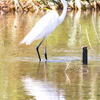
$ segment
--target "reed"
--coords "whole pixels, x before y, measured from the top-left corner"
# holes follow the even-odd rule
[[[89,44],[89,45],[91,49],[92,50],[93,50],[92,46],[90,42],[89,35],[88,37],[87,27],[86,29],[86,33]]]
[[[79,41],[81,47],[81,30],[82,32],[81,27],[81,23],[80,25],[79,36]]]
[[[8,24],[1,29],[0,30],[1,31],[7,27],[10,23],[10,21]]]
[[[94,29],[98,42],[100,43],[100,42],[96,29],[94,21],[93,12],[92,13],[92,21]]]

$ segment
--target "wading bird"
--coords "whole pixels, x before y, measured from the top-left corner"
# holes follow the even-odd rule
[[[21,44],[26,43],[26,45],[29,45],[34,41],[38,39],[42,39],[40,38],[44,37],[43,39],[37,47],[36,49],[38,54],[39,59],[41,62],[41,58],[39,52],[39,48],[42,43],[44,40],[45,39],[46,42],[47,40],[47,36],[53,32],[57,26],[59,26],[63,21],[66,15],[67,11],[67,1],[63,0],[61,0],[61,2],[63,5],[63,10],[61,15],[59,16],[57,12],[54,10],[51,11],[42,17],[36,24],[33,28],[25,37],[20,43]],[[45,52],[44,53],[46,61],[47,60],[46,45],[45,43]]]

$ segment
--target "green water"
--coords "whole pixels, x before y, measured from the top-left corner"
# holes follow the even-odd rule
[[[38,45],[41,40],[37,40],[32,43],[31,45],[27,46],[25,44],[21,45],[19,45],[20,41],[24,38],[36,23],[44,14],[43,12],[37,14],[27,13],[29,14],[23,13],[24,14],[18,13],[1,13],[0,18],[0,32],[0,100],[99,100],[100,96],[100,85],[99,75],[100,73],[100,54],[99,50],[100,46],[99,39],[100,41],[100,26],[99,22],[100,18],[100,12],[93,12],[89,11],[79,12],[75,13],[74,11],[72,12],[68,12],[64,21],[60,26],[58,26],[54,32],[48,36],[47,43],[47,48],[48,60],[49,61],[45,62],[44,53],[45,42],[44,41],[40,48],[40,53],[42,60],[41,64],[39,62],[36,50],[37,45]],[[88,50],[88,64],[87,66],[83,66],[81,61],[82,55],[82,48],[83,46],[87,46]],[[69,64],[68,69],[64,72],[68,64],[68,61],[72,61]],[[5,26],[7,26],[3,29],[1,29]]]

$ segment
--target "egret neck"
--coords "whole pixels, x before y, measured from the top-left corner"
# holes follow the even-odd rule
[[[62,23],[66,15],[67,11],[67,1],[63,0],[61,0],[61,1],[63,5],[63,10],[61,16],[59,17],[59,21],[58,26]]]

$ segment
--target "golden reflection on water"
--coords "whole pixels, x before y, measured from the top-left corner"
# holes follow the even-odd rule
[[[58,27],[56,29],[49,37],[48,35],[47,45],[48,61],[46,64],[44,57],[44,45],[45,44],[41,45],[40,50],[42,61],[39,66],[38,57],[36,51],[36,46],[39,44],[40,40],[35,41],[29,46],[23,45],[19,45],[20,42],[24,37],[32,28],[35,24],[44,14],[42,13],[37,14],[27,13],[29,14],[23,13],[8,13],[1,15],[0,16],[1,23],[0,26],[0,30],[10,22],[10,24],[2,30],[0,32],[0,80],[1,82],[0,87],[1,85],[0,92],[0,99],[3,100],[33,100],[37,99],[38,100],[42,98],[42,97],[47,99],[45,100],[60,100],[58,99],[64,100],[68,99],[69,100],[76,100],[89,99],[98,100],[100,96],[99,90],[100,92],[100,85],[99,87],[100,81],[99,76],[100,70],[99,66],[100,56],[99,50],[100,46],[96,35],[94,29],[92,21],[92,13],[90,12],[68,12],[68,13],[63,23]],[[87,46],[88,48],[89,64],[88,66],[84,65],[85,66],[81,65],[81,46]],[[99,21],[100,17],[98,12],[93,15],[96,29],[99,39],[100,37],[100,28]],[[86,34],[86,28],[87,28],[90,41],[93,48],[93,50],[91,50],[91,49],[88,42]],[[70,61],[74,61],[69,64],[67,69],[64,73],[67,65],[66,60]],[[80,30],[80,26],[81,24],[81,28]]]

